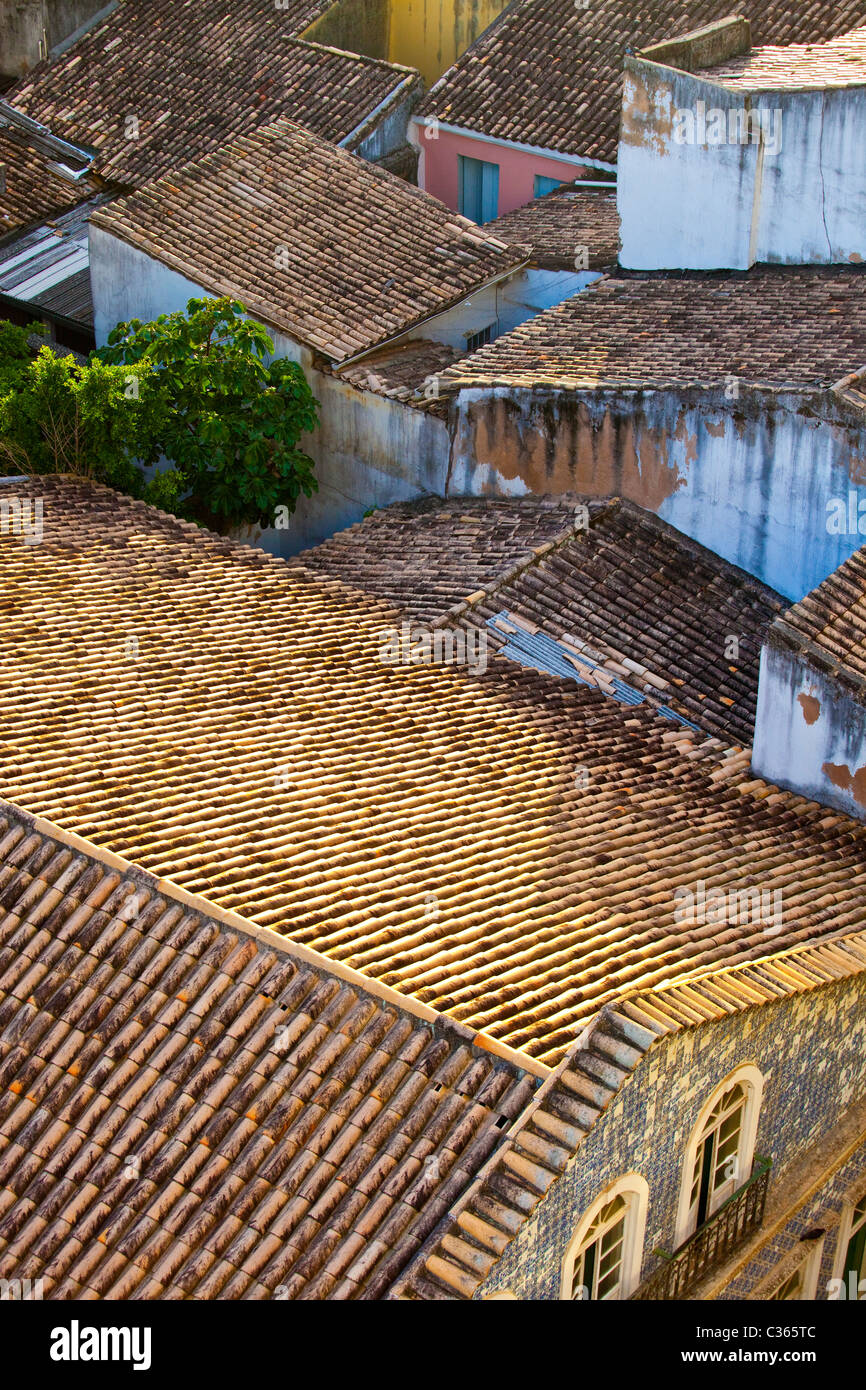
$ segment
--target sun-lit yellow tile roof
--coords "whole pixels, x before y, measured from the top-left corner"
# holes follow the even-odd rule
[[[4,526],[0,540],[2,796],[262,926],[270,927],[549,1064],[557,1062],[587,1019],[623,989],[650,989],[689,969],[783,949],[823,933],[864,925],[866,827],[750,778],[748,751],[690,744],[687,732],[642,709],[624,710],[602,695],[492,658],[486,672],[386,664],[380,658],[382,628],[397,619],[383,603],[83,482],[42,478],[0,488],[43,503],[41,544]],[[783,921],[768,932],[766,922],[678,921],[674,890],[707,885],[784,892]]]

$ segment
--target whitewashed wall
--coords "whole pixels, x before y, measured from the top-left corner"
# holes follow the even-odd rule
[[[762,652],[752,769],[771,783],[791,789],[812,800],[835,807],[861,820],[866,819],[866,708],[830,676],[816,670],[801,654],[766,644]]]
[[[757,262],[797,264],[855,262],[866,259],[866,86],[818,91],[738,93],[694,75],[640,59],[627,60],[618,166],[617,193],[622,238],[621,265],[633,269],[681,269],[746,268]],[[699,101],[709,110],[738,111],[748,104],[765,114],[771,143],[677,143],[676,111],[697,111]]]
[[[505,387],[463,389],[452,409],[453,433],[450,493],[494,496],[573,492],[596,497],[623,496],[657,513],[667,522],[792,599],[800,599],[865,541],[855,528],[838,533],[828,527],[828,505],[836,498],[866,499],[866,420],[850,424],[822,393],[742,393],[739,401],[725,401],[721,391],[578,391]]]

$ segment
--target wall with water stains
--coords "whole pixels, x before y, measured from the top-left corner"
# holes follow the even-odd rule
[[[664,520],[794,600],[803,597],[864,542],[861,535],[831,534],[826,523],[831,500],[846,497],[853,489],[866,499],[866,418],[828,393],[779,393],[741,390],[738,400],[726,400],[723,388],[656,391],[508,387],[461,389],[451,408],[453,441],[448,493],[497,496],[573,492],[591,496],[621,495],[659,514]]]
[[[866,706],[829,674],[819,671],[803,654],[768,642],[762,650],[753,758],[753,771],[770,782],[796,791],[811,800],[837,808],[862,820],[866,820]]]

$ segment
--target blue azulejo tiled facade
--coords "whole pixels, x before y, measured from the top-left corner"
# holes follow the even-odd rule
[[[475,1297],[509,1291],[518,1298],[555,1300],[561,1298],[563,1263],[578,1222],[608,1186],[626,1174],[640,1173],[650,1188],[639,1278],[642,1283],[663,1261],[655,1251],[676,1249],[677,1215],[688,1143],[708,1098],[738,1066],[756,1067],[764,1080],[754,1153],[772,1159],[765,1223],[766,1240],[737,1267],[730,1283],[714,1296],[737,1298],[767,1296],[760,1291],[777,1264],[817,1225],[826,1230],[817,1296],[823,1297],[833,1267],[839,1211],[862,1177],[866,1190],[866,1146],[840,1156],[835,1136],[866,1093],[866,979],[861,975],[749,1009],[661,1038],[637,1064],[582,1143],[573,1159],[491,1270]],[[768,1215],[786,1202],[794,1178],[806,1164],[808,1171],[801,1209],[791,1210],[775,1235]]]

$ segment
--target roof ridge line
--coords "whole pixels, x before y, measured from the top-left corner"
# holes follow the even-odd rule
[[[435,1027],[447,1028],[470,1044],[544,1080],[552,1074],[550,1068],[538,1060],[431,1007],[305,945],[266,927],[261,927],[241,915],[150,871],[118,854],[19,806],[0,796],[0,812],[7,811],[37,834],[50,838],[104,865],[143,880],[161,896],[167,897],[213,920],[253,938],[272,950],[277,950],[354,987]]]
[[[551,554],[561,548],[570,540],[585,533],[593,525],[591,515],[589,528],[577,528],[573,525],[529,552],[529,558],[519,560],[499,576],[487,587],[476,590],[430,623],[431,629],[445,626],[453,619],[480,605],[486,598],[491,598],[502,588],[526,570],[536,567]],[[582,505],[588,508],[591,502],[598,502],[600,511],[623,502],[617,495],[604,498],[588,498],[573,505],[575,510]]]

